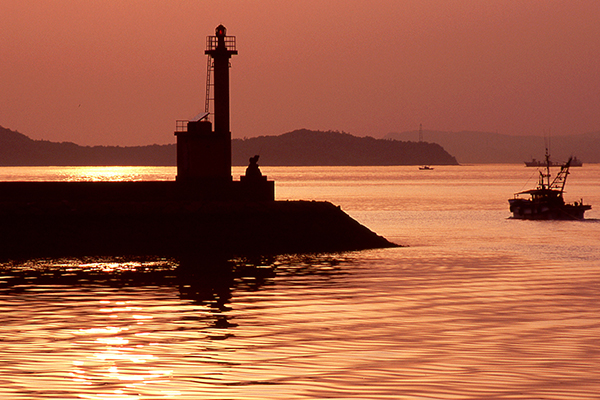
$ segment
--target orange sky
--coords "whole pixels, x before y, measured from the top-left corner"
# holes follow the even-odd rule
[[[0,124],[36,139],[73,142],[84,145],[132,145],[174,143],[175,120],[191,118],[203,109],[206,72],[205,39],[220,22],[236,37],[239,54],[231,59],[231,127],[233,137],[281,134],[299,128],[345,131],[355,135],[380,137],[392,131],[416,130],[421,122],[425,129],[491,131],[515,135],[542,135],[550,129],[554,136],[600,131],[600,0],[326,0],[275,1],[271,0],[116,0],[0,0]]]

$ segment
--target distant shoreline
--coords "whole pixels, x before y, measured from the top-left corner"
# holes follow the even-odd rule
[[[485,164],[521,164],[534,158],[542,160],[545,150],[543,137],[525,136],[514,136],[485,132],[459,132],[423,131],[424,142],[415,142],[419,131],[388,134],[383,140],[370,137],[358,137],[342,132],[326,132],[301,129],[281,135],[232,140],[232,166],[247,166],[249,157],[259,154],[261,166],[373,166],[396,165],[456,165]],[[68,142],[57,143],[44,140],[34,140],[22,134],[0,126],[0,166],[176,166],[176,144],[136,146],[81,146]],[[551,157],[558,162],[564,162],[571,156],[575,156],[585,164],[600,163],[600,132],[576,135],[552,137]]]
[[[347,133],[330,131],[326,132],[302,129],[276,136],[264,136],[253,138],[232,140],[232,166],[244,166],[248,164],[248,159],[256,154],[260,156],[259,164],[263,166],[371,166],[394,165],[458,165],[457,160],[439,145],[434,143],[402,141],[353,136]],[[81,146],[68,142],[59,143],[42,140],[34,140],[20,133],[0,127],[0,166],[176,166],[176,145],[154,145],[129,147],[111,146]]]
[[[523,163],[532,159],[543,160],[547,144],[544,142],[549,142],[549,149],[552,160],[561,163],[566,162],[570,156],[575,156],[585,164],[592,163],[600,163],[600,132],[594,132],[565,136],[554,136],[549,139],[539,136],[514,136],[498,133],[465,131],[457,132],[422,130],[422,136],[424,141],[434,142],[439,144],[462,164],[468,164]],[[397,133],[389,133],[385,138],[400,140],[414,140],[420,136],[418,131]]]

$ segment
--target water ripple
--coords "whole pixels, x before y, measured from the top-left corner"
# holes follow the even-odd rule
[[[156,269],[146,269],[146,262],[112,262],[109,269],[106,263],[51,262],[3,266],[0,290],[0,357],[0,397],[8,399],[94,399],[173,398],[299,399],[314,398],[426,399],[529,399],[533,398],[566,399],[594,398],[600,386],[597,370],[600,360],[596,339],[600,334],[599,307],[600,269],[586,264],[565,269],[559,261],[538,263],[504,255],[466,256],[459,250],[424,259],[418,249],[407,248],[335,256],[285,257],[261,261],[235,260],[218,277],[181,269],[174,260],[152,261]]]

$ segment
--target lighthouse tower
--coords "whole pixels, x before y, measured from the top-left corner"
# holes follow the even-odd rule
[[[230,122],[229,83],[229,60],[232,55],[237,55],[235,36],[226,36],[226,29],[223,25],[219,25],[216,29],[216,36],[207,36],[207,47],[205,54],[209,55],[213,61],[214,89],[214,119],[215,131],[226,135],[230,135]]]
[[[175,134],[177,138],[177,181],[218,185],[226,184],[232,181],[231,168],[231,147],[229,87],[229,61],[232,55],[237,55],[235,36],[226,36],[226,29],[222,24],[216,28],[215,36],[208,36],[205,54],[209,55],[209,82],[211,70],[213,74],[214,130],[211,123],[207,118],[209,114],[208,111],[189,121],[178,121]]]

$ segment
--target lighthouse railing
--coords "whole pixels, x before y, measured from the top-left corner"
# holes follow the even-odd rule
[[[222,39],[224,39],[226,49],[230,51],[236,51],[236,37],[234,36],[226,36]],[[220,39],[216,36],[207,36],[206,50],[216,50],[216,49],[218,45],[218,39]]]
[[[189,120],[176,120],[176,128],[175,132],[187,132],[188,130],[188,124]]]

